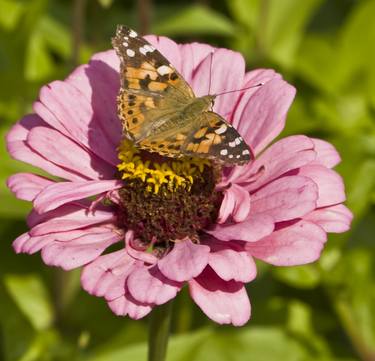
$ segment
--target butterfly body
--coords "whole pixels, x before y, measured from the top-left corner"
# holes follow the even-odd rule
[[[118,113],[123,125],[123,134],[139,148],[152,152],[156,152],[164,156],[175,158],[190,156],[206,158],[226,164],[244,164],[251,160],[251,153],[249,148],[235,129],[218,114],[211,111],[216,95],[208,95],[196,98],[191,88],[173,66],[151,45],[134,31],[123,26],[118,26],[116,36],[112,40],[113,45],[120,59],[120,72],[121,86],[118,98]]]

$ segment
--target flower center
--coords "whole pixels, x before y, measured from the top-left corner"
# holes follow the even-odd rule
[[[215,186],[218,179],[218,170],[209,160],[194,158],[182,158],[177,160],[156,155],[136,149],[127,139],[121,145],[119,149],[119,157],[121,162],[118,166],[126,185],[119,191],[121,207],[119,217],[121,228],[134,230],[136,237],[142,242],[137,246],[143,250],[152,247],[153,253],[163,254],[172,246],[174,241],[188,237],[194,241],[199,241],[199,231],[214,222],[217,218],[222,196],[220,192],[215,191]]]

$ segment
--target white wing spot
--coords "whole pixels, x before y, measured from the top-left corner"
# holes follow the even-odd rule
[[[139,48],[139,51],[144,55],[145,55],[149,52],[153,52],[155,49],[154,47],[148,44],[144,45],[144,46]]]
[[[238,136],[235,140],[235,144],[238,145],[241,143],[240,137],[239,139]]]
[[[151,46],[153,45],[146,44],[144,47],[147,51],[152,52],[156,50],[155,47]]]
[[[242,155],[246,155],[250,154],[249,150],[244,150],[242,153]]]
[[[137,37],[138,36],[137,32],[133,31],[135,30],[130,30],[130,31],[128,35],[133,38]]]
[[[233,148],[234,147],[236,146],[236,142],[234,140],[233,142],[229,142],[229,146]]]
[[[147,50],[143,47],[140,47],[139,50],[141,54],[146,55],[147,54]]]
[[[127,49],[126,52],[129,57],[134,57],[135,53],[134,50],[131,49]]]
[[[227,125],[225,124],[223,124],[219,127],[221,128],[216,129],[215,132],[216,134],[220,134],[219,135],[224,133],[224,131],[225,133],[227,129]]]
[[[172,70],[169,66],[164,65],[157,67],[157,72],[161,75],[165,75],[173,72],[173,68]]]
[[[238,155],[236,157],[237,159],[241,157],[242,156]]]
[[[233,158],[233,154],[231,154],[228,156],[231,160]]]
[[[222,149],[220,152],[220,154],[224,156],[228,154],[228,150],[226,149]]]
[[[128,43],[124,41],[123,44],[124,47],[128,47],[129,44]]]

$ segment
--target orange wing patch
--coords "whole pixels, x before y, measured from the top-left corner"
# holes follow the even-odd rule
[[[156,108],[155,100],[151,97],[139,94],[128,93],[125,89],[119,93],[118,98],[118,113],[123,125],[124,130],[133,138],[136,138],[133,136],[139,133],[145,120],[145,112],[152,109]]]
[[[148,139],[143,140],[137,144],[140,148],[145,149],[151,152],[155,152],[168,157],[179,158],[185,156],[181,152],[181,148],[184,144],[188,135],[182,133],[178,133],[172,135],[161,138],[156,137],[150,140]]]

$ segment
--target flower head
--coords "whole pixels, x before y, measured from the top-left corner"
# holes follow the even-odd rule
[[[82,267],[82,286],[88,293],[105,298],[113,312],[136,319],[144,317],[154,307],[170,300],[187,284],[192,298],[208,317],[219,323],[245,324],[250,316],[250,304],[244,285],[256,277],[255,257],[273,265],[301,265],[318,259],[329,232],[345,232],[349,227],[353,215],[344,205],[345,196],[342,178],[332,169],[341,159],[330,143],[300,135],[288,137],[269,145],[283,129],[286,115],[295,93],[294,89],[272,70],[261,69],[246,73],[244,60],[239,53],[198,43],[179,45],[164,37],[148,37],[149,41],[164,54],[191,85],[197,96],[206,95],[211,79],[211,93],[220,93],[262,83],[263,86],[219,96],[213,109],[231,122],[254,151],[256,160],[244,166],[219,168],[207,160],[195,159],[172,160],[141,152],[128,143],[121,141],[121,126],[116,113],[116,96],[119,88],[118,59],[113,50],[96,54],[89,63],[79,67],[64,81],[56,81],[41,88],[39,99],[34,104],[34,113],[26,116],[13,126],[7,137],[8,150],[14,158],[31,164],[50,174],[49,178],[29,173],[18,173],[9,178],[8,185],[18,198],[33,202],[34,208],[27,219],[30,230],[14,241],[15,252],[34,253],[40,251],[44,262],[67,270]],[[119,245],[117,252],[108,249],[115,243]]]

